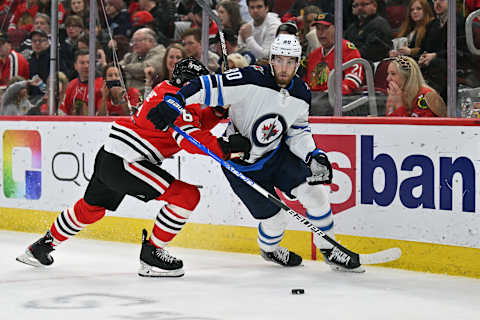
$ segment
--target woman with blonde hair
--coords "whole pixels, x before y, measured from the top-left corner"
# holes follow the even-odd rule
[[[397,37],[407,37],[407,46],[390,51],[390,57],[400,55],[406,55],[415,57],[419,57],[422,53],[421,50],[423,41],[425,40],[425,36],[430,25],[434,18],[433,12],[427,0],[411,0],[407,8],[407,14],[401,26]]]
[[[237,68],[243,68],[248,66],[249,65],[247,61],[244,56],[238,53],[232,53],[227,56],[227,59],[229,66],[230,69]]]
[[[437,92],[426,84],[418,65],[411,57],[405,56],[398,56],[392,58],[387,70],[388,94],[386,110],[387,116],[418,117],[445,117],[447,114],[447,108],[443,100]]]

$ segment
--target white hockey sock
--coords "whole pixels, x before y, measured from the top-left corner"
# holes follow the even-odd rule
[[[268,252],[272,252],[277,248],[279,243],[283,238],[285,229],[288,223],[286,213],[281,209],[276,215],[267,219],[261,221],[258,226],[258,237],[257,241],[261,250]]]

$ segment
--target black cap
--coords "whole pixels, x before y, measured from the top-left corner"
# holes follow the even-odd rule
[[[321,13],[313,20],[312,25],[322,24],[327,26],[334,25],[334,17],[332,14],[328,13]]]
[[[36,34],[39,35],[44,38],[45,38],[49,39],[48,38],[47,32],[46,34],[43,30],[37,29],[35,30],[33,30],[30,34],[30,38],[34,38],[32,37]]]
[[[231,43],[237,43],[238,38],[236,34],[231,29],[225,28],[223,30],[225,41],[227,41]],[[220,42],[220,35],[218,32],[216,35],[211,41],[212,44]]]
[[[10,42],[10,40],[8,34],[0,31],[0,41],[9,42]]]

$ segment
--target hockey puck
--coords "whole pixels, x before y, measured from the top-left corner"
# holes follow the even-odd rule
[[[292,294],[296,295],[300,294],[304,294],[305,293],[304,289],[292,289],[291,292]]]

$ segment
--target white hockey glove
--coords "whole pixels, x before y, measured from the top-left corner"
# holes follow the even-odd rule
[[[312,172],[312,176],[306,178],[309,185],[324,184],[330,184],[332,181],[333,173],[331,164],[327,156],[324,152],[319,149],[315,149],[315,150],[311,152],[307,158],[307,162]]]

